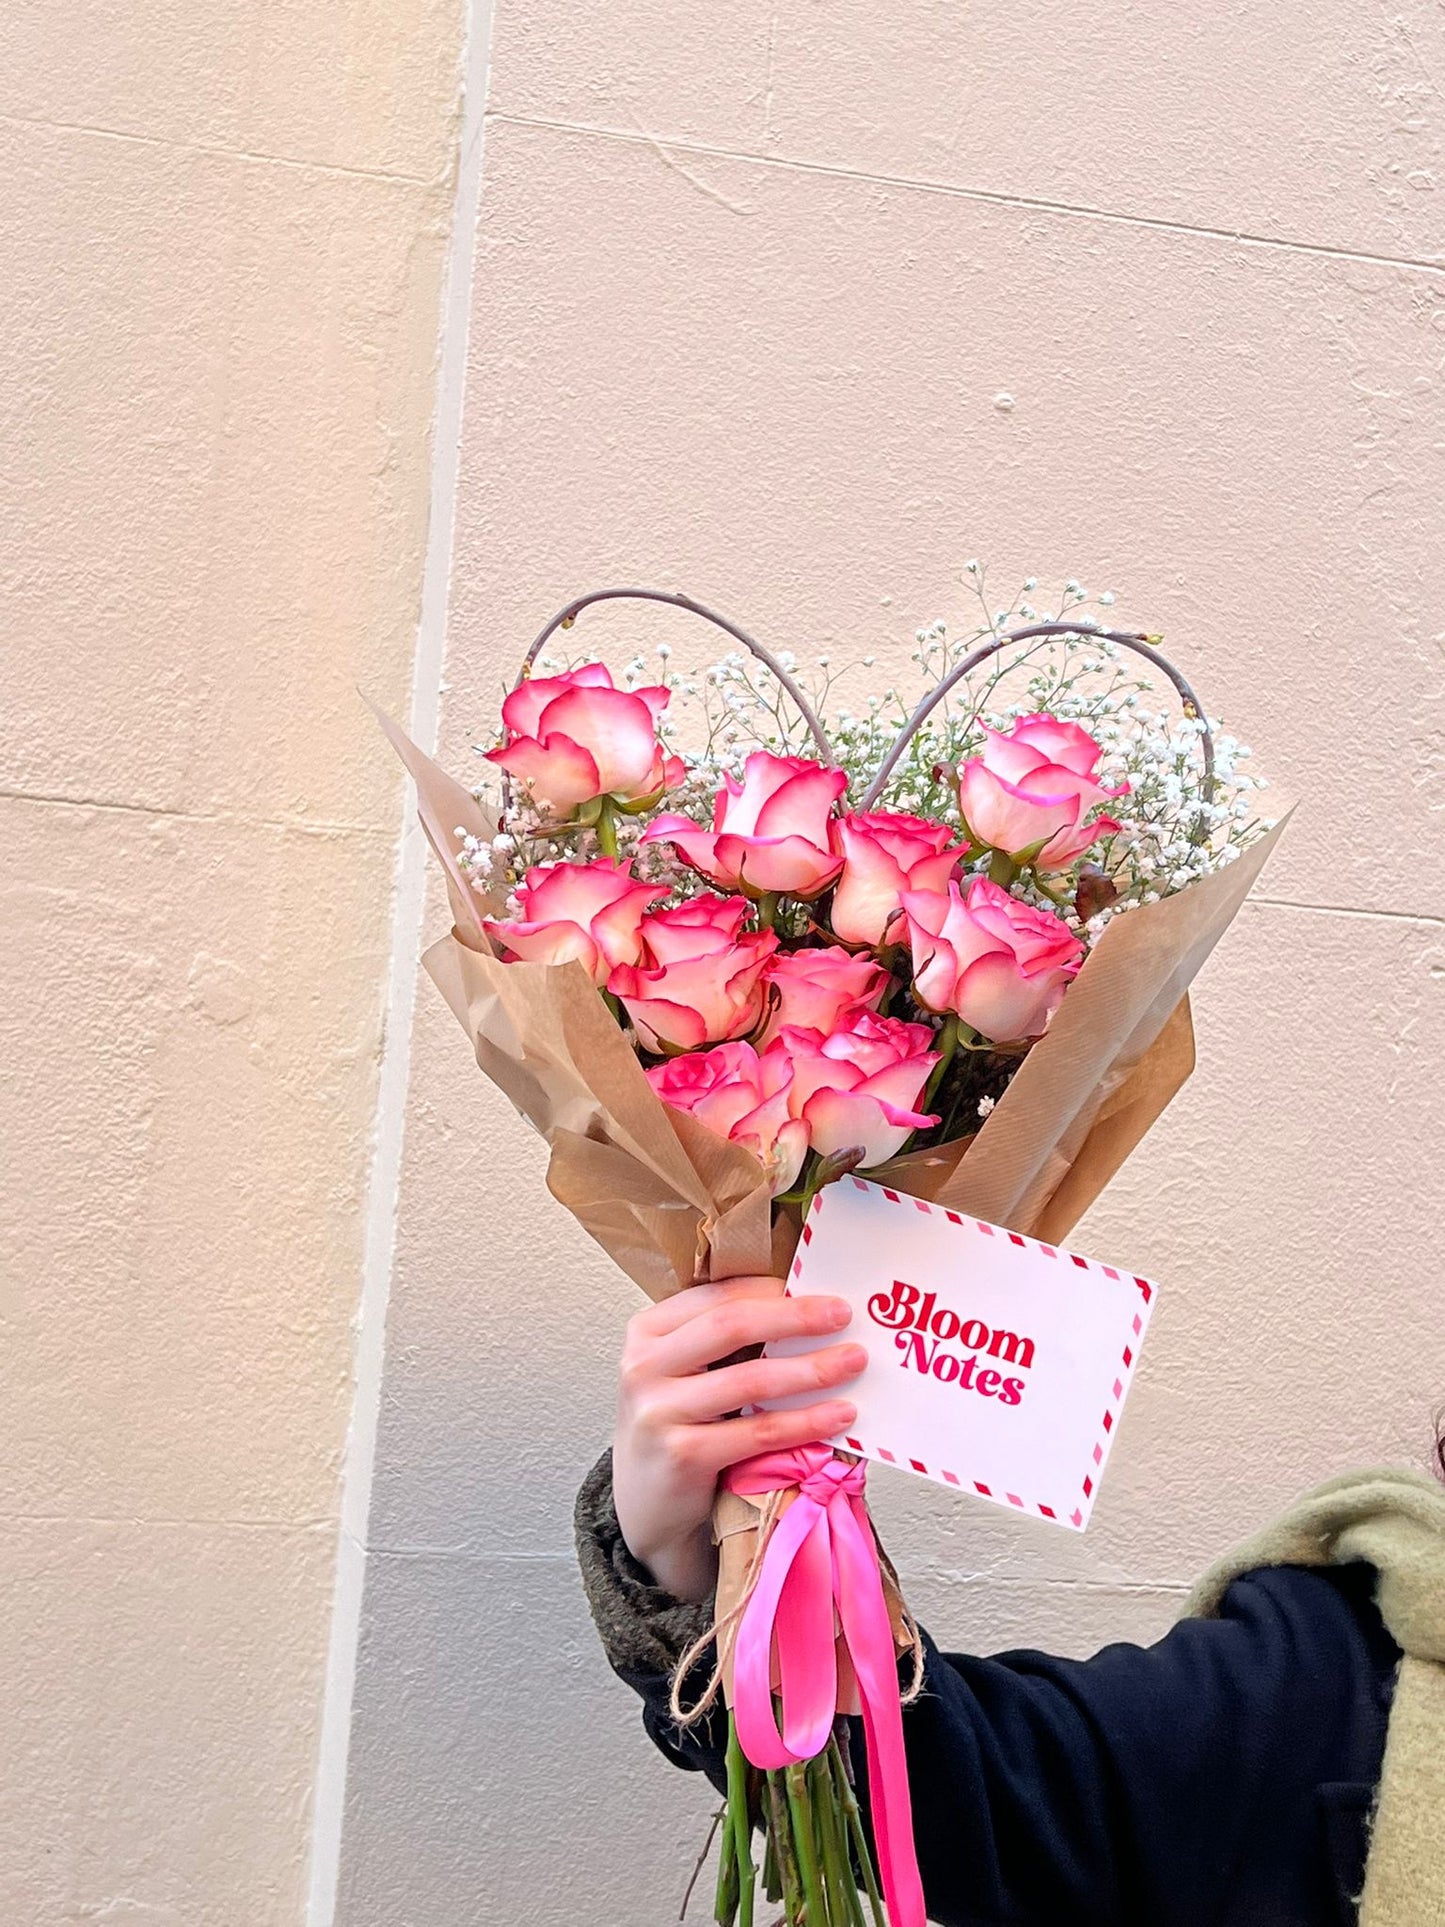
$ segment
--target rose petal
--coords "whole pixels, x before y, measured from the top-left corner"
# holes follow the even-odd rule
[[[1043,713],[1037,713],[1019,719],[1012,733],[1015,740],[1020,740],[1049,763],[1062,766],[1082,776],[1091,778],[1102,754],[1101,746],[1081,725]],[[990,765],[1006,775],[1012,774],[989,754]],[[990,731],[996,748],[1008,740]]]
[[[665,842],[673,848],[680,859],[690,868],[723,888],[735,889],[738,881],[736,873],[725,870],[717,855],[718,834],[700,828],[689,819],[678,815],[661,815],[656,818],[640,838],[641,843]]]
[[[604,664],[596,663],[584,665],[559,677],[527,679],[505,697],[501,712],[504,727],[514,735],[535,737],[538,733],[537,726],[541,713],[550,702],[573,687],[612,687],[612,675]]]
[[[978,759],[966,763],[959,772],[960,812],[974,840],[1013,856],[1077,824],[1080,803],[1076,793],[1038,794],[1023,789],[988,770]]]
[[[538,923],[484,919],[483,926],[488,936],[505,947],[515,960],[555,965],[575,960],[581,963],[596,983],[606,982],[609,966],[587,931],[573,923],[564,921]]]
[[[912,1130],[936,1121],[919,1117],[916,1124],[912,1113],[899,1113],[863,1093],[827,1089],[818,1091],[808,1102],[803,1116],[811,1134],[812,1148],[822,1156],[831,1156],[855,1146],[863,1147],[862,1167],[867,1168],[898,1154]]]
[[[641,981],[643,974],[631,966],[618,966],[609,976],[607,989],[621,1001],[637,1031],[644,1048],[658,1053],[668,1047],[694,1051],[709,1042],[706,1025],[698,1012],[686,1004],[648,995],[649,986]]]
[[[819,764],[804,762],[779,785],[760,807],[751,833],[760,838],[801,837],[817,845],[826,845],[828,824],[833,805],[847,787],[847,773]]]
[[[648,706],[633,693],[599,687],[579,687],[566,690],[545,706],[537,729],[541,740],[558,731],[585,747],[597,766],[602,792],[626,796],[646,792],[646,781],[657,753],[655,726]]]
[[[881,842],[849,831],[846,821],[836,827],[835,848],[841,846],[844,865],[831,906],[830,919],[834,933],[848,943],[881,944],[888,925],[900,907],[902,893],[909,881],[906,873]]]
[[[1105,836],[1117,832],[1122,827],[1116,819],[1100,814],[1070,830],[1062,831],[1045,845],[1037,860],[1037,866],[1042,872],[1070,867],[1075,859]]]
[[[807,900],[820,895],[839,874],[842,860],[800,836],[790,835],[772,841],[726,833],[715,837],[715,861],[721,874],[735,877],[739,885],[753,895],[768,893],[788,894]]]
[[[1025,977],[1011,958],[999,953],[980,957],[961,974],[956,987],[954,1005],[960,1017],[990,1043],[1004,1044],[1022,1041],[1041,1035],[1063,995],[1064,981],[1050,982]]]
[[[508,746],[486,752],[486,759],[500,767],[526,788],[537,803],[545,803],[558,818],[568,818],[578,806],[602,793],[597,765],[587,751],[558,732],[541,741],[521,736]]]
[[[731,949],[750,910],[745,898],[704,894],[674,907],[644,918],[641,931],[644,946],[653,964],[662,965]]]

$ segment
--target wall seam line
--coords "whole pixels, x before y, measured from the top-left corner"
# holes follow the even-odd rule
[[[403,790],[403,825],[398,841],[387,999],[365,1211],[360,1300],[355,1322],[352,1411],[343,1461],[332,1612],[322,1697],[305,1914],[306,1927],[333,1927],[339,1895],[348,1767],[367,1560],[367,1538],[381,1398],[386,1318],[393,1269],[416,983],[419,970],[427,876],[426,845],[414,812],[409,780]],[[430,470],[430,503],[413,668],[409,731],[422,748],[434,748],[439,727],[482,164],[492,16],[491,0],[464,0],[451,235],[441,305]]]
[[[351,835],[395,839],[394,825],[358,823],[320,818],[258,816],[242,811],[203,811],[158,804],[133,803],[118,799],[77,796],[0,787],[0,802],[16,802],[47,808],[107,812],[210,826],[264,829],[319,835]]]
[[[772,156],[680,137],[493,110],[486,118],[496,123],[585,136],[643,148],[661,148],[775,170],[788,171],[958,198],[981,203],[1251,246],[1312,255],[1369,265],[1408,269],[1445,276],[1445,257],[1433,259],[1383,254],[1334,245],[1113,210],[904,175],[889,174],[789,156]]]
[[[317,174],[372,181],[408,187],[435,188],[437,179],[377,168],[367,168],[236,148],[220,143],[179,140],[86,123],[72,123],[44,117],[0,113],[0,125],[85,136],[178,153],[235,160]]]

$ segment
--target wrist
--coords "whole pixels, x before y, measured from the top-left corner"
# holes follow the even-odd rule
[[[634,1543],[624,1529],[623,1537],[633,1557],[660,1589],[676,1600],[688,1604],[700,1604],[710,1597],[715,1588],[719,1558],[708,1521],[688,1532],[651,1544],[645,1541]]]

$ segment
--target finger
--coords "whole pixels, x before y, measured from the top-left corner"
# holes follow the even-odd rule
[[[665,1336],[697,1318],[707,1311],[734,1298],[749,1297],[778,1297],[784,1290],[783,1281],[775,1277],[761,1276],[746,1276],[732,1280],[690,1286],[639,1312],[630,1322],[632,1328],[642,1335],[653,1338]]]
[[[742,1350],[784,1339],[806,1336],[822,1336],[837,1332],[851,1321],[852,1311],[846,1300],[820,1295],[785,1297],[738,1294],[722,1301],[653,1345],[647,1364],[660,1377],[675,1378],[699,1371]]]
[[[729,1466],[760,1453],[792,1449],[844,1433],[856,1422],[857,1407],[849,1401],[834,1399],[795,1410],[765,1412],[692,1428],[691,1437],[698,1461],[716,1476]]]
[[[685,1423],[716,1419],[749,1405],[812,1393],[832,1391],[860,1375],[868,1363],[868,1354],[860,1344],[839,1344],[796,1357],[756,1359],[674,1381],[666,1388],[665,1399],[668,1419]]]

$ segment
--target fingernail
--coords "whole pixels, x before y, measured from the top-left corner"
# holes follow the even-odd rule
[[[831,1409],[836,1422],[834,1429],[841,1431],[853,1424],[857,1416],[857,1407],[848,1403],[838,1403]]]
[[[861,1372],[868,1363],[868,1353],[862,1345],[852,1344],[842,1348],[840,1355],[840,1363],[850,1375]]]
[[[851,1322],[852,1309],[848,1302],[840,1299],[830,1299],[827,1304],[826,1315],[828,1322],[836,1328]]]

